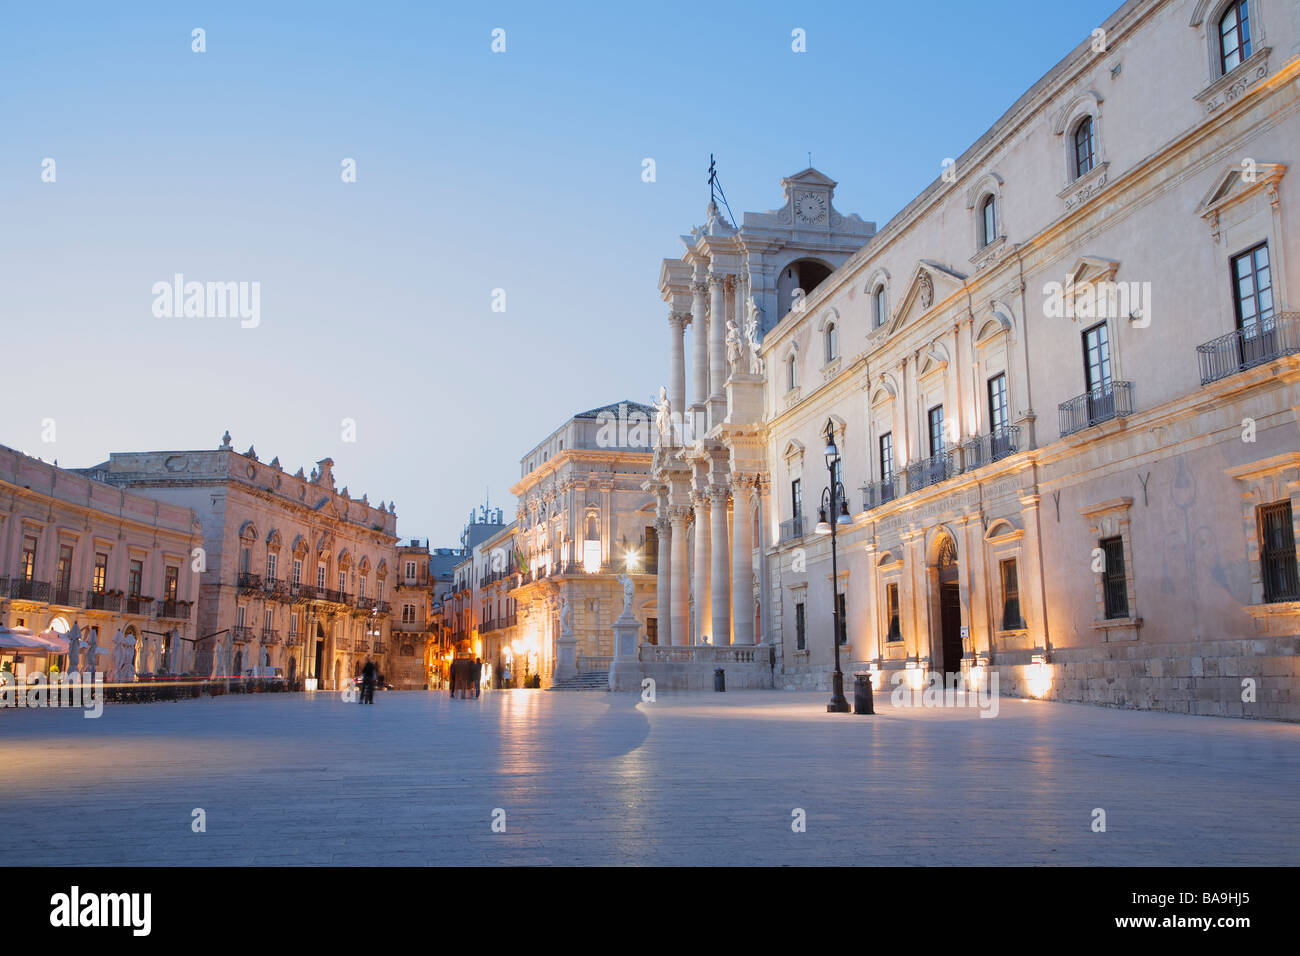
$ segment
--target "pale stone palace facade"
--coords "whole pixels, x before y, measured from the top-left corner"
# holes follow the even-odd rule
[[[1002,692],[1182,712],[1300,719],[1300,593],[1296,574],[1300,513],[1300,322],[1287,283],[1299,276],[1300,202],[1285,176],[1300,144],[1300,5],[1276,0],[1130,0],[1018,100],[946,173],[879,230],[835,210],[833,182],[813,168],[784,180],[784,204],[733,227],[710,205],[707,224],[683,237],[684,255],[664,262],[659,287],[669,305],[671,429],[660,431],[654,460],[659,534],[659,640],[676,646],[768,644],[778,687],[828,686],[836,639],[847,671],[874,671],[877,687],[891,687],[895,671],[961,672],[977,683],[996,670]],[[824,455],[828,425],[841,457],[836,475],[847,493],[848,516],[837,526],[838,576],[831,582],[830,537],[812,533],[830,477]],[[692,327],[693,390],[687,395],[684,327]],[[762,345],[751,351],[743,325],[752,315]]]
[[[89,478],[0,445],[0,627],[62,635],[77,625],[82,636],[77,670],[109,672],[113,638],[119,633],[135,650],[135,674],[181,674],[193,672],[198,575],[192,571],[192,552],[203,545],[203,533],[193,508],[161,502]],[[71,664],[67,658],[0,647],[5,668],[20,674]],[[99,651],[92,666],[87,648],[93,644]]]
[[[332,459],[322,459],[310,475],[286,473],[277,458],[264,464],[251,446],[243,455],[233,450],[228,433],[215,450],[112,453],[108,461],[83,473],[177,507],[192,509],[202,524],[204,559],[198,603],[197,668],[205,676],[242,676],[253,668],[279,668],[290,681],[302,678],[320,689],[334,689],[358,674],[368,656],[375,658],[383,671],[390,644],[390,626],[397,558],[396,514],[394,505],[374,505],[335,487]]]
[[[453,644],[483,659],[497,678],[509,672],[511,684],[520,684],[527,675],[541,675],[543,687],[587,674],[603,679],[613,658],[612,625],[624,606],[620,575],[627,574],[634,582],[634,608],[639,634],[654,642],[657,625],[655,590],[659,548],[655,538],[655,498],[644,487],[650,478],[654,408],[627,400],[574,415],[520,459],[520,479],[510,489],[517,500],[516,520],[506,525],[497,511],[494,523],[472,522],[465,535],[466,555],[455,571],[455,584],[440,602]]]

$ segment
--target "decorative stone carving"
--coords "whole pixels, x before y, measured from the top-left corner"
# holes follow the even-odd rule
[[[923,310],[927,310],[933,305],[934,297],[934,291],[933,282],[928,272],[924,270],[921,270],[918,277],[919,297],[920,305]]]

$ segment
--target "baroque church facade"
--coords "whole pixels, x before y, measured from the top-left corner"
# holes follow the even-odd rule
[[[1292,303],[1300,209],[1285,178],[1300,139],[1300,7],[1277,0],[1130,0],[1044,76],[934,182],[881,228],[835,209],[834,181],[812,168],[783,180],[783,205],[733,226],[713,208],[660,271],[660,290],[669,307],[670,359],[650,486],[657,498],[659,643],[683,648],[765,646],[776,687],[828,687],[837,648],[846,672],[871,672],[876,688],[923,684],[928,673],[959,674],[976,687],[997,677],[1001,693],[1189,713],[1300,720],[1300,584],[1300,317]],[[823,496],[833,484],[844,499],[832,575],[831,537],[816,533]],[[840,455],[831,472],[823,452],[830,439]]]

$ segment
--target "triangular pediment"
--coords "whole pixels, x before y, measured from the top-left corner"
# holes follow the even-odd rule
[[[1236,202],[1258,189],[1270,184],[1277,184],[1288,169],[1285,164],[1248,162],[1249,166],[1239,163],[1232,163],[1214,180],[1214,184],[1197,206],[1197,213],[1203,217],[1207,217]]]
[[[833,189],[838,183],[812,167],[810,167],[800,172],[789,176],[782,180],[782,184],[814,185]]]
[[[906,290],[889,326],[891,332],[928,313],[937,305],[961,289],[966,276],[932,260],[921,260],[915,268],[907,285]]]
[[[1078,258],[1068,274],[1073,277],[1073,283],[1076,287],[1097,282],[1106,281],[1112,279],[1119,267],[1119,261],[1091,255]]]

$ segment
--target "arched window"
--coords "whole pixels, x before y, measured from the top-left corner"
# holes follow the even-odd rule
[[[837,333],[836,324],[833,322],[828,324],[825,330],[825,362],[830,363],[838,356]]]
[[[876,286],[872,294],[873,312],[873,327],[879,327],[885,324],[887,318],[884,283]]]
[[[1247,0],[1239,0],[1230,5],[1219,21],[1220,55],[1221,70],[1225,74],[1234,69],[1251,55],[1251,44],[1248,15]]]
[[[996,198],[992,195],[988,195],[981,205],[981,245],[985,247],[997,238],[996,214]]]
[[[1074,160],[1074,168],[1075,178],[1081,177],[1093,169],[1095,160],[1093,120],[1091,116],[1086,116],[1076,125],[1073,136]]]
[[[798,387],[797,355],[792,354],[786,359],[788,389],[793,390]]]

